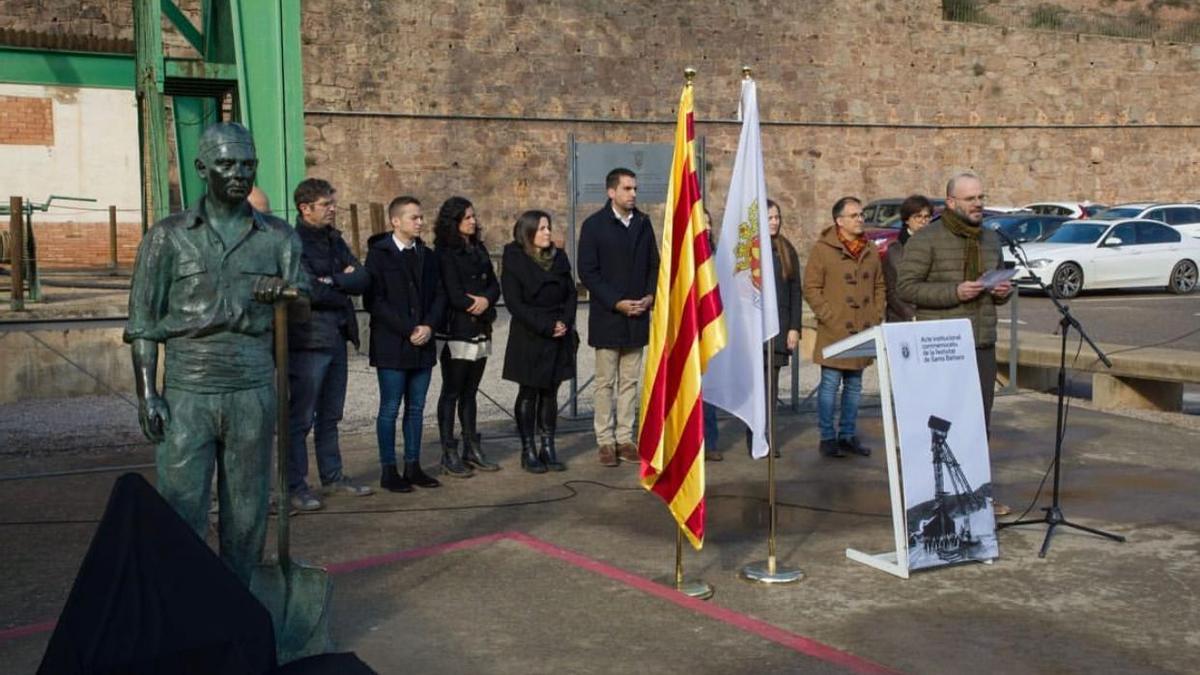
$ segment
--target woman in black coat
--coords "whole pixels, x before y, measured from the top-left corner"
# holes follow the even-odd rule
[[[466,478],[472,475],[472,466],[484,471],[495,471],[501,467],[484,456],[476,426],[477,394],[491,348],[492,325],[496,317],[495,304],[500,296],[500,288],[488,252],[481,241],[473,205],[467,199],[455,196],[448,199],[441,205],[435,224],[435,246],[448,306],[444,324],[438,327],[437,337],[442,343],[440,359],[442,384],[437,406],[438,427],[443,453],[441,462],[444,474]],[[453,432],[456,410],[462,429],[462,456],[458,455],[458,444]]]
[[[574,327],[576,310],[576,288],[565,252],[555,247],[551,240],[551,217],[545,212],[533,210],[522,213],[513,227],[514,240],[504,248],[501,281],[506,304],[512,316],[503,367],[503,378],[520,384],[514,409],[522,445],[521,466],[530,472],[543,473],[547,470],[562,471],[566,466],[557,459],[554,436],[557,414],[557,391],[561,382],[574,376],[578,337]],[[540,453],[534,441],[535,422],[541,437]]]

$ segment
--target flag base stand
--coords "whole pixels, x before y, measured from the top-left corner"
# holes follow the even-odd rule
[[[670,578],[659,579],[658,583],[672,588],[690,597],[702,600],[708,600],[714,595],[715,591],[712,585],[697,579],[685,579],[683,569],[683,541],[684,537],[682,527],[676,527],[675,573]]]
[[[798,568],[782,568],[771,563],[775,561],[768,560],[748,564],[741,568],[739,576],[746,581],[768,585],[778,585],[794,583],[804,579],[804,573]]]
[[[695,579],[686,579],[678,581],[673,577],[665,579],[659,579],[660,584],[673,588],[684,595],[701,600],[708,600],[715,594],[715,590],[713,586],[701,580]]]

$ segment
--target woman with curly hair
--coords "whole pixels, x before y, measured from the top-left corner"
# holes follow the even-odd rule
[[[499,465],[487,459],[481,447],[481,438],[476,427],[477,393],[491,348],[492,325],[496,317],[495,304],[500,296],[500,287],[488,253],[480,238],[478,221],[472,204],[465,198],[454,196],[444,202],[438,212],[435,224],[435,246],[448,305],[445,322],[438,328],[437,339],[442,342],[441,359],[442,386],[437,406],[438,427],[443,453],[441,464],[446,476],[467,477],[473,475],[473,467],[483,471],[497,471]],[[454,436],[454,422],[456,411],[461,426],[462,454],[458,453],[458,443]]]

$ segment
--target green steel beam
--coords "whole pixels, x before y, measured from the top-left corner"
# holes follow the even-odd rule
[[[180,9],[170,0],[161,0],[160,10],[199,54],[204,54],[204,38]]]
[[[232,10],[230,6],[230,0],[203,0],[202,10],[204,37],[204,48],[201,53],[206,61],[216,63],[224,63],[233,64],[236,58],[232,22]]]
[[[131,54],[56,51],[0,46],[0,82],[19,84],[83,87],[111,89],[135,89],[135,57]],[[167,58],[165,64],[167,78],[211,79],[235,82],[238,76],[236,67],[232,64],[206,62],[194,59]]]
[[[199,140],[204,128],[217,121],[219,113],[219,102],[214,98],[175,96],[172,99],[176,147],[176,155],[178,159],[181,200],[184,205],[192,205],[204,194],[204,183],[192,168],[197,155]]]
[[[139,131],[142,174],[142,226],[144,231],[154,222],[169,214],[169,187],[167,133],[165,116],[164,73],[162,41],[161,5],[158,0],[134,0],[135,58],[135,80],[139,117]]]
[[[134,84],[134,60],[131,55],[82,52],[66,52],[10,47],[0,47],[0,82],[10,83],[119,89],[132,89]]]
[[[228,0],[231,9],[235,51],[240,85],[238,112],[240,119],[254,133],[259,159],[258,184],[267,194],[273,204],[284,205],[290,203],[291,189],[305,178],[303,110],[303,91],[300,36],[301,0]]]

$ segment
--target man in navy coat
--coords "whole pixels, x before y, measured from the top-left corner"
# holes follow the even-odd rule
[[[583,222],[578,245],[578,267],[580,279],[588,290],[590,298],[588,343],[595,349],[595,384],[594,425],[601,464],[616,467],[621,460],[637,463],[639,459],[634,437],[638,379],[640,374],[642,351],[649,339],[649,314],[653,306],[659,259],[655,236],[648,216],[636,208],[637,176],[627,168],[615,168],[606,177],[608,202]]]

